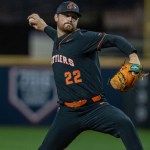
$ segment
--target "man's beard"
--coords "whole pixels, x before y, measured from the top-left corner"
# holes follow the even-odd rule
[[[60,28],[61,30],[66,33],[70,33],[76,30],[75,29],[75,28],[72,24],[66,23],[61,27]]]

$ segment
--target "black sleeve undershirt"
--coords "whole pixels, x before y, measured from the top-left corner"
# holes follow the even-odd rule
[[[101,48],[102,48],[117,47],[118,49],[128,56],[132,53],[136,52],[135,53],[138,51],[132,46],[134,45],[130,45],[132,44],[128,42],[124,37],[116,35],[106,34],[106,35],[103,41]]]
[[[50,26],[48,26],[44,28],[44,32],[51,38],[54,40],[57,35],[57,33],[55,29]]]

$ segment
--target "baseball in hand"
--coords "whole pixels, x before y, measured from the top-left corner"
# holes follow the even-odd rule
[[[32,25],[34,25],[34,21],[36,21],[32,18],[29,19],[29,24]]]

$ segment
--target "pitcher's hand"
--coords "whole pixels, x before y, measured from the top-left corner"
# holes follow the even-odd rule
[[[38,14],[34,13],[32,14],[29,16],[28,16],[27,20],[28,18],[29,25],[33,27],[37,30],[44,31],[44,28],[49,25],[46,24],[46,23]]]
[[[136,53],[133,53],[129,55],[129,63],[136,64],[140,65],[141,64],[138,56]]]

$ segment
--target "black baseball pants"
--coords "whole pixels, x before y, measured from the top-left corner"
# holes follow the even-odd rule
[[[106,102],[102,105],[98,102],[92,104],[83,106],[78,108],[69,108],[65,106],[61,105],[58,107],[58,111],[57,112],[56,117],[43,142],[39,148],[38,150],[64,150],[81,132],[87,130],[92,130],[109,134],[115,137],[120,138],[121,138],[126,148],[126,150],[143,150],[142,145],[136,131],[134,126],[130,119],[119,109],[113,106]]]

